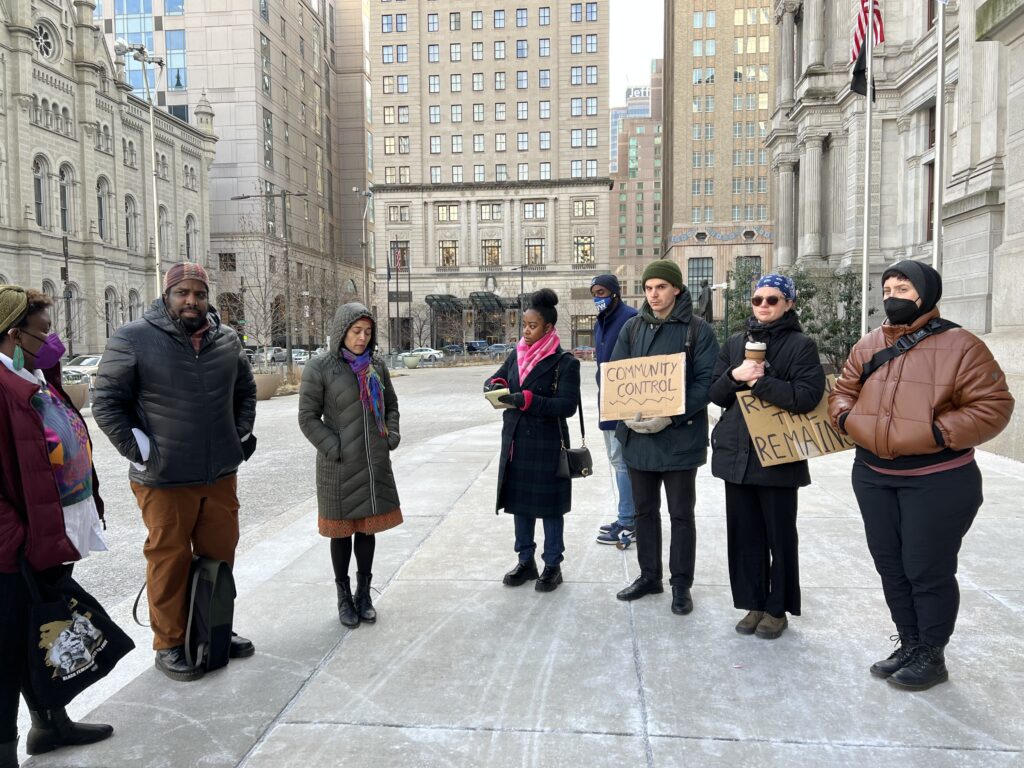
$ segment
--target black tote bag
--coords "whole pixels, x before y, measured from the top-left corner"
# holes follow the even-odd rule
[[[135,647],[132,639],[117,626],[98,602],[67,573],[51,584],[39,579],[22,558],[21,569],[30,595],[27,654],[27,665],[30,684],[40,705],[49,709],[62,708],[84,690],[107,675],[125,655]]]

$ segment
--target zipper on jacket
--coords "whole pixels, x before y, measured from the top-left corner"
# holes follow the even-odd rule
[[[375,484],[371,458],[367,419],[368,414],[365,408],[363,408],[364,436],[364,444],[366,453],[367,463],[370,481],[370,496],[372,515],[376,516],[377,510],[375,491]]]

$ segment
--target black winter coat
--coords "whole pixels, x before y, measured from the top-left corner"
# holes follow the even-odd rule
[[[825,378],[815,342],[802,333],[796,314],[791,310],[776,322],[765,326],[753,323],[749,329],[735,334],[728,339],[719,354],[710,391],[711,401],[725,409],[712,434],[712,475],[729,483],[781,487],[802,487],[811,483],[807,461],[764,467],[759,462],[744,419],[736,401],[737,393],[750,389],[746,384],[735,382],[729,374],[744,361],[744,347],[748,339],[767,343],[765,376],[758,380],[750,391],[765,401],[794,413],[807,413],[817,406],[824,394]]]
[[[708,391],[719,346],[710,324],[701,322],[690,360],[686,363],[685,413],[672,418],[672,424],[656,434],[638,434],[620,422],[615,434],[623,447],[623,457],[628,467],[644,471],[661,472],[694,469],[706,463],[708,438]],[[638,316],[630,319],[620,332],[612,357],[614,361],[630,358],[682,353],[686,346],[692,314],[692,302],[689,292],[684,288],[668,318],[662,320],[655,317],[648,304],[644,303]],[[639,326],[634,334],[634,324]]]
[[[256,409],[256,387],[251,370],[235,330],[223,325],[212,306],[208,315],[210,326],[204,335],[197,355],[185,330],[169,316],[162,299],[155,300],[143,318],[120,327],[108,341],[97,373],[93,412],[97,423],[123,457],[142,464],[142,458],[131,428],[138,428],[150,437],[151,451],[144,472],[132,467],[128,475],[133,482],[152,487],[207,485],[236,472],[244,457],[240,439],[253,431]]]
[[[506,513],[538,518],[558,517],[571,510],[572,492],[570,479],[556,477],[560,456],[562,438],[568,440],[567,419],[575,414],[580,394],[580,362],[560,348],[538,363],[522,384],[519,380],[517,355],[514,350],[488,382],[495,378],[507,380],[511,394],[530,389],[534,396],[529,410],[509,409],[504,411],[496,506],[496,510],[504,509]],[[555,389],[556,370],[558,374],[557,393]]]

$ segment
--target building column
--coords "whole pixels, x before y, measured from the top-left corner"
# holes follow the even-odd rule
[[[547,198],[547,204],[548,208],[547,229],[544,264],[553,263],[557,260],[557,255],[561,252],[555,247],[556,232],[555,221],[558,201],[557,198]],[[571,256],[569,260],[571,263]]]
[[[787,3],[782,6],[781,21],[782,30],[779,44],[780,66],[780,84],[779,97],[781,105],[791,105],[794,100],[794,73],[795,65],[794,56],[795,34],[795,9],[792,4]]]
[[[778,213],[777,221],[775,262],[777,267],[786,267],[792,265],[794,260],[794,215],[796,210],[794,196],[794,162],[790,160],[780,160],[778,164],[779,186],[779,196],[776,204]]]
[[[512,248],[512,227],[511,220],[513,203],[509,200],[503,209],[502,244],[501,263],[502,267],[515,265],[514,252]]]
[[[821,68],[824,64],[825,39],[824,32],[824,3],[819,0],[811,0],[803,4],[804,22],[808,45],[807,46],[808,57],[805,63],[807,68]]]
[[[802,212],[803,231],[801,239],[800,257],[821,258],[821,164],[823,140],[821,136],[807,136],[805,140],[805,157],[801,166],[804,194]]]
[[[845,134],[834,132],[830,139],[830,153],[831,166],[830,170],[831,186],[827,196],[830,200],[832,208],[831,213],[831,228],[829,253],[824,255],[831,257],[836,256],[844,252],[846,248],[847,216],[847,190],[846,186],[847,140]]]
[[[462,200],[459,204],[460,210],[460,239],[461,237],[459,260],[460,272],[462,267],[470,267],[470,255],[472,251],[472,244],[469,223],[469,218],[471,206],[471,202],[467,200]]]
[[[433,215],[433,210],[430,202],[426,201],[423,204],[423,215],[426,226],[426,240],[423,252],[423,266],[428,269],[435,270],[438,263],[437,244],[435,241],[435,224]]]

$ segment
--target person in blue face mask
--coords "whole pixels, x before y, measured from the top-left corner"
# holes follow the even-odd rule
[[[614,274],[603,274],[592,279],[590,289],[598,314],[595,330],[595,358],[598,364],[597,380],[600,387],[600,364],[609,361],[621,330],[626,321],[637,314],[637,310],[623,303],[619,281]],[[599,544],[628,546],[634,540],[634,523],[635,511],[629,473],[622,456],[621,445],[614,434],[618,421],[601,421],[599,426],[604,438],[609,459],[614,470],[618,496],[617,520],[601,526],[597,539]]]

